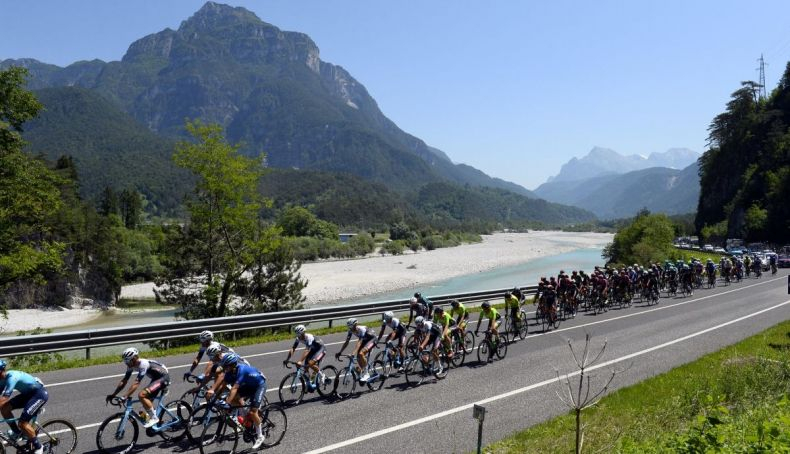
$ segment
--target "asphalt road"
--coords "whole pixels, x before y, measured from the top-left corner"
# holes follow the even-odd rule
[[[748,279],[738,284],[698,291],[691,297],[662,298],[659,305],[650,307],[639,305],[598,315],[580,314],[573,320],[563,322],[559,329],[541,334],[539,326],[531,325],[528,339],[510,345],[506,359],[488,364],[478,364],[474,355],[460,368],[451,370],[446,379],[412,389],[405,386],[401,376],[387,381],[382,390],[374,393],[366,391],[351,399],[331,403],[314,398],[287,410],[288,431],[281,445],[267,450],[273,453],[328,452],[352,449],[357,452],[470,452],[476,448],[477,424],[472,418],[472,405],[477,402],[487,407],[483,443],[494,442],[518,430],[568,411],[555,395],[557,374],[573,373],[574,368],[567,341],[580,346],[587,332],[593,335],[593,345],[608,344],[597,374],[601,380],[613,369],[620,370],[611,389],[628,386],[741,340],[790,317],[790,297],[787,293],[787,270],[782,270],[776,277],[765,273],[761,279]],[[98,424],[115,410],[104,405],[104,396],[113,390],[125,367],[120,364],[52,372],[38,375],[47,385],[51,397],[43,420],[58,417],[70,419],[78,426],[80,439],[77,453],[97,453],[95,438]],[[281,365],[291,341],[243,347],[237,350],[266,374],[269,382],[268,400],[278,401],[276,387],[287,372]],[[191,361],[192,355],[158,358],[168,366],[174,381],[169,398],[177,398],[189,387],[179,379]],[[139,453],[200,452],[197,448],[182,444],[170,445],[141,433]],[[334,335],[323,338],[332,354],[338,350],[344,336]],[[329,354],[326,361],[335,362]]]

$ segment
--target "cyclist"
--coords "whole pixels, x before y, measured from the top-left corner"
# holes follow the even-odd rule
[[[232,350],[228,351],[222,351],[222,345],[213,341],[205,351],[205,354],[209,361],[206,367],[204,374],[198,376],[198,381],[197,386],[190,390],[191,393],[197,393],[202,386],[217,378],[217,375],[220,371],[220,366],[222,357],[227,354],[234,353]],[[245,359],[240,357],[240,361],[241,361],[248,365],[250,363]]]
[[[442,326],[427,320],[423,316],[418,316],[415,320],[415,324],[418,330],[425,334],[422,341],[419,346],[419,351],[422,352],[427,348],[431,353],[438,370],[436,373],[440,375],[443,371],[440,360],[438,347],[442,338]]]
[[[325,378],[320,371],[320,363],[325,355],[325,347],[324,343],[313,335],[306,332],[305,326],[300,324],[295,327],[294,330],[296,337],[291,349],[288,352],[287,358],[282,362],[285,367],[300,343],[304,344],[305,350],[301,357],[297,362],[297,367],[303,364],[307,364],[308,378],[308,391],[312,392],[314,389],[313,383],[314,383],[313,377],[318,373],[318,381],[323,382]]]
[[[461,303],[456,300],[452,300],[450,303],[452,308],[450,312],[450,316],[457,316],[456,321],[456,326],[459,331],[460,329],[460,335],[463,336],[469,317],[469,313],[467,309]]]
[[[191,375],[202,359],[208,348],[214,340],[214,336],[212,331],[206,330],[199,334],[200,347],[198,353],[193,361],[189,371],[185,372],[183,378],[185,380]],[[233,352],[233,350],[223,344],[219,343],[223,354],[224,353]]]
[[[363,372],[359,381],[365,382],[369,380],[370,376],[367,370],[367,353],[376,345],[375,332],[363,325],[359,325],[356,318],[349,318],[347,321],[348,332],[346,340],[340,350],[335,356],[338,361],[353,335],[356,335],[358,340],[355,347],[353,355],[357,357],[359,367]]]
[[[480,315],[475,333],[476,337],[478,335],[480,326],[484,318],[488,318],[489,322],[487,330],[491,331],[493,340],[498,338],[498,333],[497,329],[501,323],[501,316],[496,309],[492,307],[488,301],[484,301],[481,306],[482,309]],[[492,362],[493,358],[492,359],[493,350],[489,354],[488,362]]]
[[[15,370],[8,370],[8,363],[4,360],[0,360],[0,388],[2,392],[0,396],[0,412],[5,419],[11,429],[8,434],[11,439],[16,440],[21,436],[28,440],[32,449],[28,452],[35,454],[43,454],[43,449],[30,422],[41,410],[48,400],[48,393],[43,384],[39,379],[21,371]],[[13,420],[12,410],[23,408],[21,416],[18,420]],[[18,395],[11,397],[14,390],[18,391]]]
[[[112,394],[106,396],[107,403],[118,394],[126,385],[133,372],[137,373],[136,379],[132,384],[123,399],[130,399],[132,395],[138,388],[144,377],[148,376],[151,380],[148,386],[139,393],[140,402],[148,413],[150,417],[144,424],[144,428],[151,428],[159,422],[154,409],[152,401],[160,393],[164,394],[170,383],[170,377],[167,368],[162,364],[156,361],[145,359],[139,357],[139,351],[133,347],[125,349],[121,356],[123,361],[127,366],[127,371]]]
[[[223,355],[221,365],[223,372],[214,387],[206,393],[208,398],[223,386],[230,385],[231,389],[225,407],[238,406],[240,398],[248,399],[250,408],[248,416],[251,420],[256,431],[256,437],[252,446],[253,451],[260,448],[265,438],[262,432],[261,419],[259,411],[265,401],[266,383],[266,377],[257,369],[240,361],[239,356],[233,353]]]
[[[716,267],[712,260],[713,259],[707,259],[707,262],[705,268],[708,277],[708,281],[711,286],[715,284],[716,274]],[[722,257],[722,264],[724,259]]]
[[[749,255],[745,255],[743,262],[747,278],[750,277],[752,261]]]
[[[506,292],[504,297],[505,303],[505,313],[508,314],[513,323],[514,330],[517,324],[520,320],[519,309],[519,298],[512,293],[511,291]]]
[[[387,311],[382,314],[382,325],[377,339],[377,343],[380,342],[383,335],[388,326],[391,330],[391,331],[386,340],[388,344],[396,339],[398,340],[397,348],[401,358],[395,361],[395,366],[402,370],[400,359],[405,358],[404,349],[406,330],[405,325],[401,323],[399,319],[395,317],[393,311]]]
[[[407,327],[411,325],[414,316],[422,316],[429,319],[432,315],[433,307],[433,302],[429,299],[423,297],[420,292],[416,292],[410,300],[410,310],[409,319],[407,323]]]
[[[450,314],[444,311],[443,307],[437,306],[434,311],[433,323],[439,325],[441,328],[442,334],[441,338],[448,352],[448,358],[453,356],[451,345],[450,333],[453,331],[456,323]]]

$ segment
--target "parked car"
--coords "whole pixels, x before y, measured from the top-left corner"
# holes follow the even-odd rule
[[[740,249],[734,248],[729,251],[729,254],[733,256],[737,256],[739,257],[743,255],[744,251],[743,251]]]
[[[714,248],[711,244],[705,244],[702,248],[702,250],[707,252],[711,252],[715,249]]]
[[[713,250],[713,252],[720,253],[726,253],[726,250],[723,248],[719,247],[715,247]]]
[[[780,255],[778,258],[777,266],[780,268],[790,268],[790,255]]]

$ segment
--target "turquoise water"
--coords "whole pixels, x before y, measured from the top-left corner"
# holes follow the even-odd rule
[[[557,255],[539,258],[523,264],[457,277],[412,289],[405,289],[357,298],[338,301],[332,305],[403,299],[410,298],[415,291],[419,291],[428,296],[453,294],[537,284],[539,277],[555,275],[562,269],[569,273],[573,270],[583,269],[588,271],[603,263],[601,256],[602,248],[588,248]],[[168,322],[174,320],[174,309],[132,313],[121,311],[111,311],[85,324],[60,328],[54,331],[70,331],[86,329],[103,328]]]
[[[453,294],[494,289],[509,288],[517,286],[535,285],[541,276],[548,277],[552,275],[556,276],[561,269],[569,274],[574,270],[582,269],[588,272],[598,265],[602,265],[604,261],[601,257],[602,248],[587,248],[553,256],[539,258],[526,263],[463,276],[457,277],[412,289],[406,289],[378,294],[339,302],[334,304],[360,303],[364,302],[403,299],[411,297],[415,291],[419,291],[428,296]]]

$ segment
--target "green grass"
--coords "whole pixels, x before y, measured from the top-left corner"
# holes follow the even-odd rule
[[[755,336],[635,385],[621,389],[604,398],[597,406],[584,412],[583,419],[588,426],[585,433],[585,452],[671,452],[680,450],[672,441],[694,433],[690,428],[699,426],[701,414],[712,414],[724,409],[731,415],[733,427],[743,427],[735,436],[744,438],[777,414],[778,403],[790,388],[790,321],[785,321]],[[575,432],[573,415],[569,413],[524,430],[485,448],[486,453],[540,453],[573,452]],[[547,398],[556,399],[552,391],[546,390]]]

